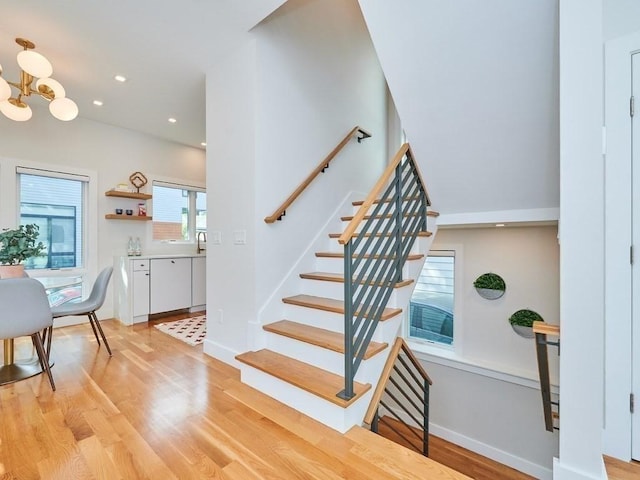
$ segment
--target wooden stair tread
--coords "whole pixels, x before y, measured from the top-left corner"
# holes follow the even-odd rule
[[[334,313],[344,314],[344,301],[328,298],[302,294],[281,299],[285,303],[309,308],[313,308]],[[397,308],[385,308],[379,321],[385,321],[401,313],[403,309]],[[354,314],[355,316],[358,312],[357,310]]]
[[[263,326],[263,330],[314,345],[343,354],[344,354],[344,335],[340,333],[331,331],[324,329],[302,324],[288,320],[282,320]],[[371,341],[365,353],[364,359],[368,359],[387,348],[388,344]]]
[[[417,236],[422,237],[430,237],[432,236],[432,232],[428,231],[422,231],[417,233]],[[331,238],[340,238],[342,235],[342,233],[330,233],[329,236]],[[377,237],[386,236],[390,236],[393,234],[389,233],[385,234],[379,233],[374,235]],[[364,235],[365,237],[369,237],[372,235],[369,233],[365,233]],[[354,232],[354,237],[358,236],[360,232]]]
[[[310,272],[300,274],[300,278],[314,280],[334,282],[340,283],[344,283],[344,275],[340,273],[322,272]],[[396,283],[394,288],[398,288],[406,286],[414,282],[412,279],[406,279]]]
[[[339,406],[346,408],[358,399],[371,388],[371,384],[362,384],[354,381],[354,397],[347,401],[335,396],[345,388],[343,377],[266,349],[253,352],[248,352],[235,356],[236,360],[246,364],[271,375]]]
[[[325,258],[344,258],[344,252],[316,252],[316,257]],[[424,254],[409,254],[407,261],[411,261],[420,260],[424,258]],[[379,255],[364,254],[363,257],[366,258],[371,258],[372,256],[375,258],[380,258],[381,256]],[[383,256],[385,258],[394,258],[394,256]]]
[[[349,451],[357,456],[367,459],[390,474],[403,473],[403,478],[409,478],[437,480],[471,480],[471,478],[418,453],[359,426],[353,426],[344,436],[356,443]]]
[[[391,214],[384,215],[365,215],[362,220],[368,220],[372,218],[381,219],[389,219],[394,216]],[[433,217],[438,217],[440,213],[433,211],[428,211],[426,216]],[[341,219],[343,221],[350,221],[355,217],[352,215],[348,216],[342,216]],[[412,214],[411,216],[417,216],[417,214]],[[404,217],[408,217],[409,215],[404,215]]]

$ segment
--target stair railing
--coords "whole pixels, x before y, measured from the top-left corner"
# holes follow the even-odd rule
[[[354,396],[353,384],[356,373],[397,282],[401,282],[403,266],[419,233],[427,230],[427,208],[431,203],[412,151],[409,144],[403,144],[339,238],[339,243],[344,245],[344,283],[345,387],[337,396],[347,400]]]
[[[384,368],[363,422],[370,425],[373,432],[378,433],[379,423],[383,424],[419,452],[428,457],[429,415],[429,389],[432,384],[431,380],[404,340],[399,336],[395,342]],[[384,408],[387,413],[401,423],[410,428],[402,429],[405,433],[395,428],[393,423],[386,420],[384,416],[380,416],[380,405]],[[408,423],[404,418],[411,418],[412,424]],[[397,411],[402,411],[406,417],[401,416]],[[421,432],[415,430],[417,425]]]
[[[551,432],[560,429],[554,425],[554,419],[558,419],[559,402],[552,401],[548,360],[548,345],[554,346],[558,348],[558,355],[560,352],[560,341],[554,342],[548,340],[547,335],[559,337],[560,331],[559,326],[549,324],[538,321],[533,323],[533,330],[535,337],[536,351],[539,375],[545,426],[547,431]],[[556,407],[555,412],[553,407]]]
[[[318,175],[328,169],[331,162],[344,147],[345,147],[352,137],[356,136],[359,144],[364,139],[371,137],[371,134],[359,126],[355,126],[321,162],[317,166],[309,175],[293,192],[272,214],[264,218],[265,223],[270,224],[282,219],[286,214],[286,210],[291,206],[298,197],[312,182]]]

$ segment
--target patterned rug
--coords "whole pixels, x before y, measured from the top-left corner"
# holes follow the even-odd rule
[[[190,345],[195,346],[200,344],[204,341],[206,334],[206,315],[201,315],[203,316],[194,317],[155,325],[155,327],[161,331]]]

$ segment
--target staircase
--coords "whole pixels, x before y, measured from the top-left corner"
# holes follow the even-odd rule
[[[379,202],[369,197],[364,201],[345,201],[337,211],[339,221],[329,221],[307,254],[298,263],[291,276],[276,293],[289,292],[275,300],[263,310],[257,344],[264,347],[238,355],[242,381],[287,405],[341,432],[361,424],[392,345],[399,334],[416,279],[419,275],[435,231],[434,221],[429,222],[429,232],[424,221],[419,222],[421,231],[416,231],[416,219],[437,216],[434,212],[427,212],[423,201],[422,215],[416,211],[415,179],[408,195],[389,198],[387,193],[394,189],[399,192],[406,190],[398,181],[388,179],[380,182],[379,190],[389,185]],[[405,179],[409,177],[408,171],[416,172],[407,146],[390,170]],[[344,234],[354,227],[354,216],[364,221],[359,232]],[[405,221],[412,222],[413,233],[400,231]],[[395,236],[398,240],[392,248],[386,238]],[[393,216],[387,212],[396,206],[401,214]],[[345,285],[344,267],[352,270]],[[373,214],[365,215],[367,208],[376,203]],[[345,338],[345,328],[352,331]],[[382,270],[376,265],[382,260]],[[345,302],[345,292],[351,301]],[[381,245],[388,245],[379,253]]]

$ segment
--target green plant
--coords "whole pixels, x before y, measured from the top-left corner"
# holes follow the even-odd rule
[[[18,264],[27,259],[33,257],[40,256],[45,248],[44,244],[41,242],[36,243],[39,233],[39,227],[36,223],[35,224],[21,225],[16,229],[6,229],[0,232],[0,264],[7,265],[13,265]]]
[[[513,313],[509,319],[510,325],[517,325],[527,327],[532,327],[534,321],[544,321],[542,317],[536,312],[528,309],[522,309]]]
[[[506,290],[506,285],[503,279],[499,275],[492,273],[485,273],[477,278],[474,282],[474,287],[479,288],[504,291]]]

